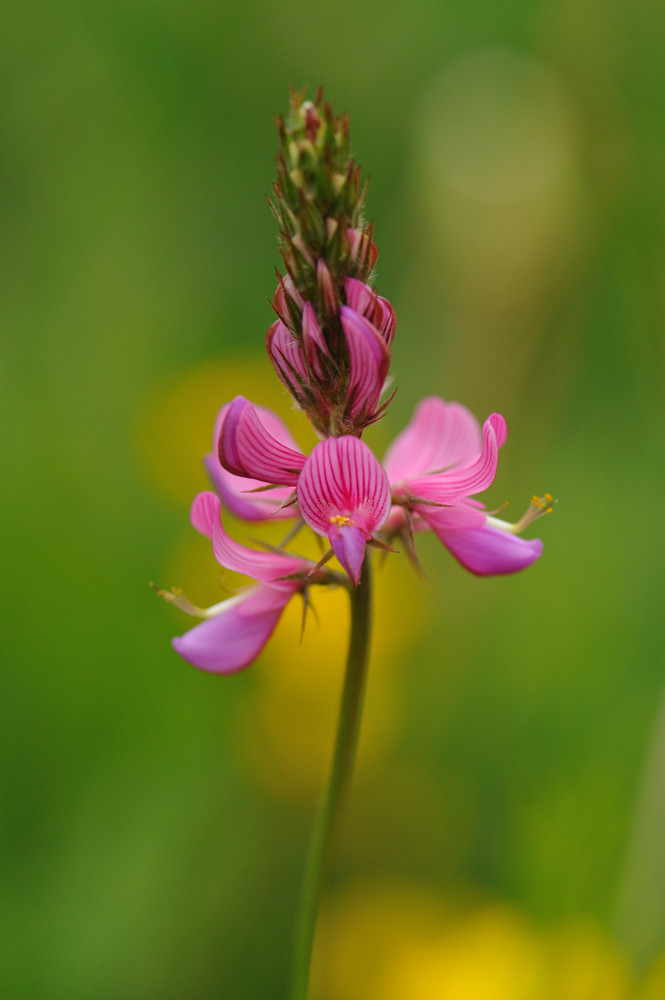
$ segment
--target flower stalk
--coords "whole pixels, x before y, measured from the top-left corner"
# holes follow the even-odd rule
[[[309,973],[319,907],[326,880],[331,870],[340,838],[346,804],[350,788],[359,734],[370,647],[371,621],[371,575],[370,560],[365,558],[358,586],[349,588],[351,607],[351,629],[348,655],[329,782],[315,824],[305,869],[297,919],[291,991],[288,1000],[307,1000]]]
[[[207,609],[197,608],[179,591],[157,593],[199,622],[172,642],[178,654],[201,670],[224,675],[244,670],[260,656],[288,603],[299,594],[308,609],[313,588],[347,586],[351,604],[350,644],[329,783],[316,821],[305,870],[297,924],[290,1000],[306,1000],[320,903],[338,846],[357,748],[370,645],[371,586],[369,548],[395,553],[394,541],[418,567],[415,539],[419,532],[432,531],[460,564],[481,577],[522,571],[541,557],[542,541],[517,535],[555,504],[552,496],[534,497],[526,515],[514,524],[496,518],[476,496],[492,484],[508,430],[503,416],[492,412],[482,426],[465,406],[436,396],[424,398],[381,462],[362,439],[363,431],[383,416],[393,396],[385,399],[396,323],[394,308],[372,286],[378,251],[363,213],[366,186],[350,153],[348,116],[336,117],[319,90],[313,103],[293,90],[287,119],[277,119],[281,144],[272,207],[279,224],[283,268],[272,303],[276,318],[265,335],[268,355],[277,375],[321,438],[309,455],[303,454],[281,418],[240,395],[222,406],[214,426],[212,450],[204,459],[213,489],[196,495],[189,515],[194,528],[210,539],[214,557],[222,568],[245,575],[253,584]],[[248,523],[290,518],[294,523],[280,547],[249,548],[226,533],[221,505]],[[330,545],[317,563],[290,550],[301,528],[308,528]],[[326,566],[334,555],[342,570]]]

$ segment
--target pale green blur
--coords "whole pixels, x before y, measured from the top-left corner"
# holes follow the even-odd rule
[[[665,772],[662,548],[665,256],[663,11],[655,4],[556,3],[270,3],[25,0],[4,10],[0,46],[1,415],[3,432],[2,691],[3,806],[0,991],[11,1000],[278,1000],[284,994],[297,889],[316,796],[325,769],[347,625],[343,603],[299,642],[299,621],[287,619],[258,665],[236,678],[199,674],[172,653],[169,639],[190,624],[147,587],[181,585],[194,601],[220,600],[219,575],[208,546],[188,525],[189,499],[206,483],[200,463],[218,407],[235,393],[290,412],[263,348],[278,260],[275,224],[266,203],[277,145],[272,115],[286,110],[289,84],[322,84],[336,111],[350,111],[353,148],[372,181],[367,201],[379,249],[378,288],[398,310],[393,370],[399,390],[384,422],[367,437],[380,453],[427,392],[463,401],[479,415],[503,411],[511,431],[487,502],[517,520],[533,494],[553,493],[559,506],[530,531],[546,543],[541,562],[513,579],[479,580],[467,575],[433,539],[422,539],[423,581],[392,555],[384,567],[365,737],[338,878],[340,923],[372,937],[377,892],[427,898],[410,923],[382,929],[396,972],[385,989],[343,953],[344,929],[334,936],[330,962],[350,962],[352,987],[334,971],[322,978],[324,1000],[353,1000],[358,981],[367,984],[363,1000],[398,1000],[396,983],[413,983],[412,1000],[444,990],[452,941],[459,935],[472,968],[492,968],[483,944],[506,933],[517,956],[547,954],[551,1000],[651,1000],[662,994],[663,968],[643,993],[630,987],[665,949]],[[434,944],[417,927],[444,911]],[[487,1000],[521,1000],[507,965],[508,989]],[[463,1000],[481,989],[460,971]]]

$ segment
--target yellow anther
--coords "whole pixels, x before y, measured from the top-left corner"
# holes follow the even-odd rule
[[[542,497],[532,496],[529,507],[523,516],[515,523],[506,529],[516,534],[520,533],[534,521],[545,514],[551,513],[557,501],[550,494],[546,494]]]
[[[534,495],[531,500],[532,505],[540,510],[544,513],[548,513],[552,511],[553,506],[555,502],[552,496],[546,493],[542,498]]]
[[[340,527],[353,525],[354,522],[348,517],[345,515],[334,515],[329,518],[330,524],[335,524]]]

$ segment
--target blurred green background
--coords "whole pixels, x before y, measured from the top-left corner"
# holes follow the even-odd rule
[[[12,1000],[161,1000],[222,997],[274,1000],[284,995],[297,890],[318,789],[323,782],[344,648],[346,609],[333,598],[299,646],[297,621],[287,618],[256,667],[226,680],[196,672],[171,652],[170,639],[190,623],[157,600],[147,584],[181,585],[195,601],[219,600],[219,578],[208,545],[188,526],[189,499],[206,484],[201,465],[218,407],[238,391],[287,415],[290,409],[262,348],[278,259],[275,226],[266,204],[277,145],[271,116],[286,110],[289,84],[323,86],[336,111],[351,112],[353,148],[372,180],[367,204],[379,247],[378,288],[398,310],[393,369],[399,389],[388,416],[369,439],[380,455],[425,392],[463,401],[482,419],[495,408],[506,415],[511,433],[487,502],[520,515],[532,493],[553,492],[560,505],[531,532],[546,541],[542,560],[522,576],[493,580],[472,579],[430,538],[420,547],[426,582],[392,556],[379,580],[376,642],[361,755],[342,855],[316,972],[316,1000],[656,1000],[665,995],[665,761],[662,550],[659,504],[663,496],[663,314],[665,303],[665,13],[661,5],[589,2],[341,2],[331,5],[155,0],[27,0],[4,6],[0,39],[1,367],[3,506],[1,992]]]

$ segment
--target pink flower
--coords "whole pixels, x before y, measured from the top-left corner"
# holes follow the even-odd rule
[[[296,489],[289,497],[297,500],[300,513],[310,528],[327,538],[353,583],[357,585],[367,542],[380,532],[383,538],[399,536],[414,559],[413,532],[431,529],[465,568],[478,575],[507,574],[525,568],[540,556],[543,544],[538,540],[525,540],[517,536],[537,516],[552,509],[552,497],[534,498],[529,512],[515,525],[486,514],[483,504],[473,497],[490,486],[496,474],[499,450],[508,436],[505,419],[494,412],[481,428],[473,415],[464,406],[429,396],[419,404],[409,425],[395,440],[386,455],[383,469],[364,442],[352,437],[331,438],[318,444],[308,459],[286,442],[285,429],[273,414],[269,418],[241,396],[226,408],[219,441],[220,464],[235,475],[250,477],[251,484]]]
[[[302,468],[298,481],[297,493],[300,510],[305,522],[317,533],[329,539],[332,549],[353,583],[357,587],[367,543],[387,519],[391,504],[388,478],[380,464],[366,444],[354,437],[331,438],[317,444]]]
[[[237,397],[224,412],[218,442],[219,461],[222,467],[237,476],[245,476],[264,485],[297,486],[296,495],[300,512],[307,524],[319,534],[329,538],[331,546],[353,583],[357,585],[367,542],[382,526],[390,510],[390,488],[387,476],[368,446],[356,438],[348,436],[327,439],[315,446],[309,458],[285,445],[269,433],[255,406],[243,397]]]
[[[515,535],[539,514],[551,509],[552,497],[532,501],[533,512],[514,525],[487,515],[482,505],[471,497],[487,488],[493,481],[496,472],[499,450],[507,438],[507,426],[501,414],[492,414],[481,428],[469,410],[457,403],[446,403],[438,397],[428,397],[419,404],[409,425],[395,440],[385,456],[384,465],[391,483],[394,505],[385,529],[401,536],[412,546],[409,535],[412,529],[430,528],[465,568],[478,575],[506,574],[525,568],[540,556],[543,546],[540,540],[524,540]]]
[[[208,609],[196,608],[179,594],[161,592],[162,596],[183,610],[205,620],[182,636],[174,638],[173,645],[177,652],[196,667],[210,672],[228,674],[238,672],[252,663],[260,653],[273,632],[286,605],[295,594],[304,590],[315,567],[309,560],[284,553],[249,549],[230,538],[221,524],[219,498],[210,492],[202,492],[195,497],[191,510],[191,519],[193,526],[211,539],[215,557],[221,566],[253,578],[257,584]]]

